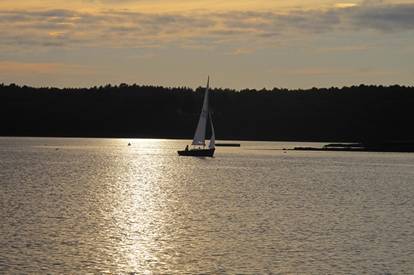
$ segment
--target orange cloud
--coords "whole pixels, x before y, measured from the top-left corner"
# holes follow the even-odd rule
[[[336,2],[335,7],[340,8],[349,8],[357,6],[357,4],[355,3],[337,3]]]
[[[90,73],[91,71],[90,69],[84,66],[74,65],[70,64],[56,63],[34,63],[26,62],[4,61],[0,61],[0,73],[5,75],[28,74],[52,74],[64,72],[76,72],[84,74],[85,73]]]
[[[100,6],[106,5],[117,8],[82,12],[77,6],[80,2],[74,0],[72,9],[61,9],[29,10],[21,9],[5,10],[0,4],[0,50],[7,48],[11,51],[16,49],[54,47],[84,47],[139,48],[177,45],[181,47],[191,46],[196,47],[211,45],[234,45],[239,48],[236,44],[249,43],[249,48],[253,48],[257,45],[269,42],[287,40],[287,37],[305,37],[315,34],[333,31],[369,29],[384,31],[414,30],[414,4],[388,5],[384,4],[356,5],[352,3],[337,3],[337,8],[321,10],[316,8],[311,10],[299,9],[288,11],[260,11],[257,7],[247,11],[228,10],[216,11],[207,10],[189,13],[183,12],[164,12],[169,9],[161,9],[151,13],[119,8],[117,1],[87,1],[89,6]],[[150,5],[150,1],[120,1],[132,9],[136,5]],[[189,8],[197,6],[193,1],[185,1]],[[42,1],[28,1],[28,6],[38,4]],[[272,2],[262,0],[258,5],[268,5]],[[247,8],[253,1],[241,1]],[[153,5],[160,5],[166,1],[154,1]],[[200,1],[208,7],[212,1]],[[323,1],[309,1],[321,5]],[[232,1],[226,3],[236,3]]]

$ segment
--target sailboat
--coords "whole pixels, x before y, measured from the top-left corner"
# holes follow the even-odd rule
[[[178,151],[178,155],[183,156],[206,157],[213,157],[215,150],[215,133],[211,113],[209,109],[209,78],[208,76],[207,86],[205,92],[203,104],[202,109],[192,143],[190,149],[188,145],[186,146],[185,150]],[[207,148],[206,146],[206,130],[208,125],[207,123],[208,119],[211,129],[211,137],[209,143]]]

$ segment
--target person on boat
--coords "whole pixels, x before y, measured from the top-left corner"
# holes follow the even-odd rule
[[[189,147],[190,146],[186,145],[185,150],[186,151],[188,151]]]

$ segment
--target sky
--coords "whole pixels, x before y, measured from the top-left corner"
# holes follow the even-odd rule
[[[0,0],[0,83],[13,83],[32,86],[83,87],[125,83],[129,84],[196,87],[204,85],[209,74],[212,86],[237,89],[250,88],[285,88],[338,87],[365,84],[388,85],[414,85],[414,0],[292,0],[288,1],[270,0],[229,0],[223,1],[209,0],[48,0]]]

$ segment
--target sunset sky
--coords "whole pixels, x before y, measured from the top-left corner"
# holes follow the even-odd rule
[[[211,76],[212,87],[247,88],[279,87],[296,88],[323,87],[365,84],[391,84],[414,85],[414,0],[357,0],[353,1],[311,0],[293,0],[289,1],[269,0],[228,0],[224,1],[206,0],[70,0],[0,0],[0,83],[12,83],[41,86],[76,87],[125,83],[196,87],[205,84],[207,74]]]

